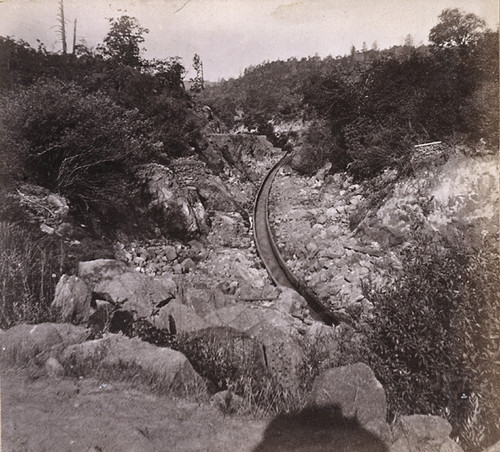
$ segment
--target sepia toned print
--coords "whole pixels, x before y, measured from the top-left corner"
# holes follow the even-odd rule
[[[500,446],[500,338],[498,2],[464,0],[350,0],[4,0],[0,4],[0,330],[1,448],[6,451],[466,451],[495,451]]]

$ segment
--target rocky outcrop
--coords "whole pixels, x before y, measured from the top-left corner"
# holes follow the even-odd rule
[[[34,362],[38,364],[44,363],[51,353],[57,354],[56,352],[69,345],[80,343],[84,341],[88,336],[88,332],[85,328],[68,324],[43,323],[35,325],[21,324],[0,333],[1,353],[2,360],[19,364],[30,363]]]
[[[273,147],[264,135],[242,134],[213,134],[209,136],[209,146],[203,152],[203,156],[206,160],[208,166],[215,174],[228,174],[237,176],[244,181],[246,179],[255,182],[260,180],[266,170],[261,165],[277,155],[281,154],[281,150]]]
[[[149,213],[162,231],[172,235],[186,237],[195,235],[208,229],[207,214],[195,187],[181,187],[171,169],[159,164],[151,163],[139,167],[137,171],[138,178],[144,185],[151,199],[148,207]]]
[[[202,288],[194,287],[186,283],[181,283],[176,298],[184,305],[201,317],[205,318],[210,315],[215,311],[234,304],[234,299],[227,295],[217,288]]]
[[[390,448],[390,452],[462,452],[462,448],[452,440],[449,436],[452,430],[451,426],[445,419],[435,416],[421,415],[401,416],[392,428],[392,442]]]
[[[174,327],[177,334],[189,333],[209,327],[211,324],[198,315],[190,308],[176,300],[173,300],[165,306],[161,308],[158,314],[154,319],[154,324],[157,328],[171,331]]]
[[[122,309],[135,312],[138,317],[149,317],[167,300],[173,298],[173,294],[162,284],[154,279],[127,267],[124,263],[118,261],[107,259],[101,259],[96,261],[80,262],[78,270],[78,276],[86,281],[96,295],[112,301],[115,305],[120,305]]]
[[[56,287],[55,295],[51,307],[59,312],[62,321],[70,323],[79,324],[87,322],[91,313],[91,290],[84,280],[76,276],[62,275]]]
[[[361,363],[351,365],[329,369],[318,376],[314,382],[308,401],[310,406],[339,406],[344,416],[350,418],[355,417],[363,427],[379,435],[384,439],[388,437],[388,428],[386,423],[387,403],[384,389],[368,365]]]
[[[157,347],[135,338],[130,339],[121,335],[108,334],[101,339],[93,340],[67,347],[60,356],[61,364],[73,374],[80,376],[84,375],[93,376],[97,370],[108,377],[112,375],[121,379],[129,377],[150,383],[155,387],[168,390],[184,390],[204,387],[203,381],[193,368],[184,355],[169,348]]]

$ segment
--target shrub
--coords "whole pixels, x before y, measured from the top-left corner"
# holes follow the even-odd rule
[[[61,274],[64,263],[64,252],[58,240],[51,237],[39,237],[35,233],[9,223],[0,223],[0,328],[8,328],[20,322],[37,323],[51,320],[53,316],[50,308],[58,278]]]
[[[312,123],[305,133],[304,137],[303,144],[294,157],[292,161],[293,168],[303,174],[313,174],[321,168],[329,160],[332,164],[332,171],[339,171],[345,170],[349,159],[342,147],[339,147],[338,138],[333,135],[326,121],[320,120]]]
[[[479,252],[461,243],[462,237],[432,239],[422,235],[406,250],[402,272],[390,286],[382,289],[368,288],[365,295],[376,305],[368,339],[371,346],[370,364],[387,391],[390,410],[393,414],[428,413],[448,416],[461,442],[472,450],[496,439],[500,433],[500,420],[498,381],[499,369],[495,349],[500,327],[498,320],[500,279],[497,273],[499,261],[498,251],[492,246],[486,246]]]
[[[127,222],[134,201],[130,199],[135,183],[132,171],[134,165],[144,161],[150,156],[151,144],[146,137],[148,124],[140,119],[137,112],[123,109],[102,94],[87,94],[75,84],[66,85],[55,81],[37,83],[24,91],[0,99],[0,137],[2,144],[0,159],[15,163],[16,174],[11,174],[13,178],[24,176],[31,182],[45,187],[66,197],[77,216],[86,221],[100,232],[117,219]]]
[[[362,116],[344,128],[345,140],[348,154],[352,162],[349,166],[349,171],[356,177],[362,179],[373,177],[381,173],[384,169],[397,167],[401,161],[411,158],[412,150],[412,138],[411,134],[406,128],[397,126],[388,119],[383,121],[377,120],[372,120]]]

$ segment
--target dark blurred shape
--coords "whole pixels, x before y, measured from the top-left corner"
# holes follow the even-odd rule
[[[387,452],[388,448],[384,442],[374,434],[363,428],[355,418],[347,418],[343,416],[339,407],[334,405],[321,407],[308,407],[295,413],[281,414],[274,418],[267,427],[261,442],[254,450],[254,452],[318,452],[323,451],[346,452]]]

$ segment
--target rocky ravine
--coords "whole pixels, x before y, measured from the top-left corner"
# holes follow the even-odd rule
[[[297,391],[301,383],[301,371],[307,364],[307,349],[319,339],[334,356],[346,326],[328,327],[309,318],[302,299],[292,291],[280,291],[272,285],[254,250],[246,212],[250,212],[253,196],[263,175],[282,154],[259,137],[212,135],[212,145],[203,156],[180,159],[170,170],[153,166],[141,169],[153,199],[151,207],[165,217],[182,215],[181,226],[194,238],[188,243],[160,238],[145,243],[122,241],[116,244],[116,259],[81,262],[76,275],[61,277],[54,304],[66,324],[20,325],[1,333],[2,360],[7,365],[35,363],[42,394],[19,403],[19,385],[26,381],[5,374],[8,394],[3,406],[6,448],[30,450],[38,443],[51,450],[124,450],[93,423],[84,424],[89,433],[83,436],[68,426],[88,416],[108,418],[107,403],[128,414],[125,421],[140,433],[128,437],[129,450],[200,450],[196,437],[210,437],[201,450],[269,450],[277,444],[275,424],[247,423],[247,442],[220,425],[219,417],[207,408],[185,422],[174,418],[187,416],[184,402],[169,397],[167,402],[177,408],[168,412],[159,408],[167,426],[177,425],[190,434],[174,436],[172,447],[164,447],[163,425],[157,422],[156,406],[166,400],[156,396],[144,396],[148,402],[143,406],[127,395],[119,405],[102,388],[118,379],[129,379],[171,394],[199,394],[206,401],[206,380],[200,377],[202,371],[174,346],[175,335],[184,335],[194,344],[216,344],[215,348],[233,368],[244,368],[250,359],[258,368],[276,378],[287,391]],[[382,262],[397,265],[397,260],[374,240],[356,239],[348,228],[348,212],[364,198],[360,188],[341,176],[327,177],[321,171],[314,180],[289,174],[276,180],[273,205],[275,230],[291,267],[322,296],[331,300],[333,309],[345,309],[348,315],[369,315],[370,307],[359,289],[359,280]],[[307,402],[313,411],[335,403],[345,417],[357,413],[362,435],[373,450],[406,451],[418,443],[420,450],[461,450],[449,439],[450,429],[445,420],[426,416],[402,418],[398,424],[389,427],[385,422],[386,406],[384,391],[367,366],[357,364],[324,371],[315,382]],[[27,415],[46,401],[42,392],[73,385],[64,376],[91,382],[80,391],[71,389],[60,402],[52,400],[53,412],[75,406],[74,417],[38,416],[39,426],[57,422],[60,432],[48,427],[49,437],[35,443],[28,430],[34,420]],[[143,324],[163,348],[128,336],[132,327],[125,316],[114,316],[118,310],[149,322]],[[223,393],[211,403],[224,411],[232,402]],[[142,409],[140,420],[132,414]],[[229,425],[243,425],[236,418]],[[312,231],[311,238],[303,239],[306,232]],[[86,379],[100,377],[98,384]],[[326,425],[328,433],[334,431],[333,425]],[[117,436],[121,429],[110,428]],[[326,433],[315,431],[312,437]]]
[[[271,202],[271,217],[273,232],[290,269],[307,283],[323,301],[329,304],[333,310],[346,313],[347,317],[362,320],[373,308],[362,292],[361,283],[369,278],[375,285],[387,284],[400,267],[399,254],[416,230],[437,231],[456,224],[481,231],[482,238],[496,236],[499,226],[499,184],[498,159],[492,155],[465,156],[458,151],[443,165],[424,166],[412,176],[395,182],[385,199],[375,207],[369,208],[372,194],[369,188],[356,184],[344,174],[327,175],[327,167],[319,171],[315,177],[301,177],[286,166],[275,179]],[[389,171],[381,176],[381,184],[394,178],[395,174]],[[351,228],[352,218],[364,218],[355,228]]]

